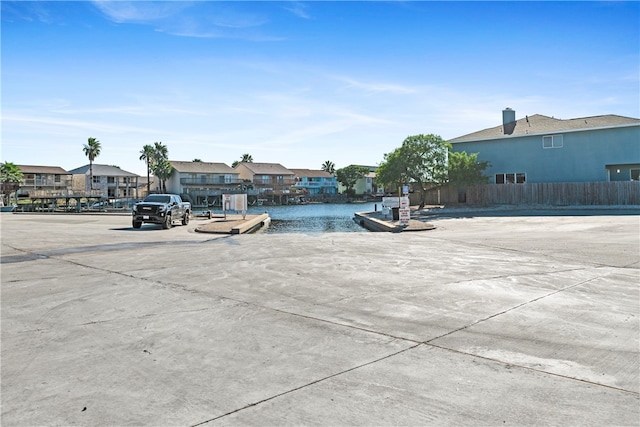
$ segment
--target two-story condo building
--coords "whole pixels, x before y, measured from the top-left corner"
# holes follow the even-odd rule
[[[283,195],[288,195],[291,191],[291,187],[295,185],[295,173],[278,163],[264,163],[242,162],[235,165],[235,170],[238,171],[240,178],[253,186],[253,191],[248,194],[255,194],[259,197],[270,196],[281,201]]]
[[[215,204],[222,194],[235,193],[242,192],[244,189],[238,171],[223,163],[192,161],[177,161],[169,160],[173,168],[173,173],[166,182],[166,187],[168,192],[182,195],[195,206],[206,206]]]
[[[293,189],[300,191],[311,197],[322,195],[335,195],[338,191],[338,184],[335,176],[323,170],[295,169],[289,169],[295,174],[295,182],[293,186]]]
[[[114,199],[139,198],[139,191],[138,175],[121,169],[115,166],[99,164],[93,164],[90,172],[90,164],[69,171],[74,177],[74,182],[73,187],[76,192],[87,192],[93,195],[99,195],[107,199]]]
[[[23,175],[23,180],[18,191],[18,196],[33,197],[46,197],[62,195],[67,195],[72,193],[72,184],[73,182],[72,173],[65,170],[60,167],[55,166],[16,165],[21,171]]]

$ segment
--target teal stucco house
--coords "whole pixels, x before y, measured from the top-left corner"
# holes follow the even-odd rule
[[[640,181],[640,119],[611,115],[604,115],[563,120],[538,114],[517,119],[514,109],[507,108],[502,111],[502,125],[490,128],[452,139],[452,150],[456,152],[478,153],[478,160],[491,162],[485,173],[493,184],[504,184],[633,181]]]

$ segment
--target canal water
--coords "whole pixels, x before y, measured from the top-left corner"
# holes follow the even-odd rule
[[[367,232],[367,230],[354,221],[354,213],[359,212],[371,212],[377,209],[381,211],[381,203],[365,203],[287,205],[283,206],[254,206],[249,208],[248,213],[253,214],[268,213],[271,219],[271,224],[262,232],[267,233],[315,233],[338,232]]]

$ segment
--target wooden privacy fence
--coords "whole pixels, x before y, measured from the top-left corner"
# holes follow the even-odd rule
[[[430,190],[427,194],[426,204],[510,205],[541,205],[564,206],[595,205],[640,205],[640,181],[615,181],[613,182],[587,182],[553,183],[497,184],[492,184],[463,187],[448,186],[443,188]],[[412,204],[419,204],[420,193],[417,191],[412,194]]]

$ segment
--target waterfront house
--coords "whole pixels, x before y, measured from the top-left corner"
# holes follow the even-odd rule
[[[235,167],[239,174],[240,179],[246,182],[250,189],[249,194],[254,195],[260,200],[267,200],[273,203],[284,203],[291,193],[291,189],[295,184],[295,176],[294,172],[277,163],[266,163],[240,162]]]
[[[310,197],[314,197],[326,195],[336,195],[338,191],[338,184],[335,176],[323,170],[297,169],[290,169],[294,174],[295,178],[295,182],[293,186],[295,190],[303,192]]]
[[[640,173],[640,119],[611,115],[606,115],[569,119],[560,119],[537,114],[516,119],[516,112],[509,107],[502,111],[503,124],[452,139],[452,150],[457,152],[478,153],[478,161],[490,161],[490,166],[484,173],[490,177],[490,182],[497,184],[552,183],[615,181],[638,181]]]
[[[195,161],[177,161],[169,160],[174,170],[166,183],[167,192],[182,195],[184,199],[189,201],[196,206],[207,206],[213,204],[222,194],[237,193],[244,191],[243,183],[239,176],[239,172],[227,165],[222,163]]]
[[[120,199],[131,198],[135,199],[139,198],[139,190],[138,175],[121,169],[115,166],[96,164],[92,164],[92,177],[91,179],[90,164],[69,171],[73,176],[74,184],[73,182],[74,191],[91,193],[94,196],[100,196],[106,199]]]
[[[366,168],[370,171],[363,177],[358,179],[355,184],[353,188],[356,195],[382,195],[384,192],[382,188],[378,188],[375,180],[377,167],[376,166],[372,166],[354,165]],[[338,189],[340,193],[344,193],[346,191],[346,187],[340,183]]]
[[[72,192],[72,174],[60,167],[56,166],[17,165],[16,165],[21,171],[23,175],[23,180],[17,192],[17,197],[48,197],[62,195],[67,195]]]

